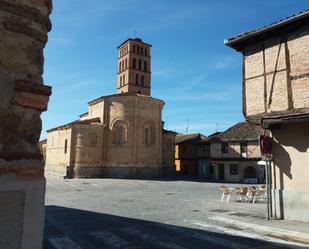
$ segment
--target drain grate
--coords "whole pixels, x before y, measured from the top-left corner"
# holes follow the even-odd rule
[[[192,212],[201,212],[201,210],[193,209]]]

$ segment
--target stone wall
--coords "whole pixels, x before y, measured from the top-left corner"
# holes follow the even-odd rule
[[[47,41],[47,34],[51,27],[49,16],[52,8],[50,0],[0,0],[0,120],[0,193],[1,197],[0,220],[0,248],[25,248],[38,249],[42,247],[42,242],[44,219],[44,204],[45,184],[43,164],[43,158],[39,149],[38,142],[41,130],[41,123],[40,114],[47,109],[48,100],[51,93],[51,88],[43,85],[42,77],[44,60],[43,55],[43,49]]]
[[[162,139],[162,165],[170,167],[175,171],[175,139],[176,133],[168,131],[163,130]]]
[[[283,37],[279,37],[269,38],[261,42],[256,43],[245,48],[244,56],[243,83],[244,93],[243,97],[244,109],[244,113],[246,117],[250,117],[264,113],[277,112],[305,108],[309,108],[309,45],[309,26],[307,25]]]

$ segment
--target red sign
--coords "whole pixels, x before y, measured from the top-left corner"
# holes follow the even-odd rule
[[[263,155],[267,154],[271,154],[272,152],[272,138],[268,136],[261,135],[260,138],[260,144],[261,154]]]

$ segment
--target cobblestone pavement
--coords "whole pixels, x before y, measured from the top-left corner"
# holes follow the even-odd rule
[[[305,246],[286,244],[283,239],[276,236],[269,236],[263,231],[256,231],[242,224],[224,222],[231,220],[265,220],[266,207],[264,203],[241,203],[234,198],[228,203],[220,201],[221,194],[218,189],[219,184],[193,181],[177,180],[160,180],[156,181],[146,180],[98,179],[80,179],[64,180],[53,177],[47,177],[46,210],[46,221],[45,226],[44,249],[70,249],[119,248],[124,249],[143,248],[147,249],[158,248],[168,249],[201,248],[258,248],[306,248]]]

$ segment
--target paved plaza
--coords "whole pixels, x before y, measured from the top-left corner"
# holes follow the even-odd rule
[[[221,184],[186,180],[135,180],[113,179],[78,179],[66,180],[48,176],[47,181],[46,204],[46,215],[44,249],[63,249],[128,248],[144,248],[148,249],[157,248],[169,249],[214,248],[306,248],[305,246],[288,244],[284,243],[284,239],[273,232],[269,232],[265,226],[266,204],[262,203],[253,204],[239,201],[233,196],[229,203],[220,201],[221,195],[218,188]],[[253,222],[257,224],[255,229],[250,226]]]

